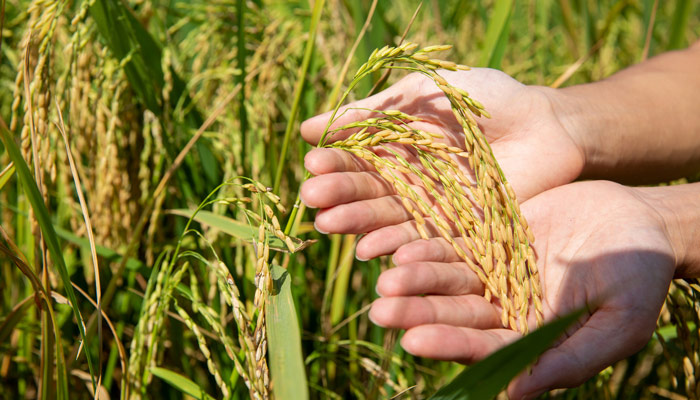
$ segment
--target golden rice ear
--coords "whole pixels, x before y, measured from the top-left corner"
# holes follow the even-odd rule
[[[362,128],[360,132],[326,146],[346,150],[370,162],[393,187],[402,200],[403,207],[413,216],[419,235],[426,240],[429,236],[428,223],[432,224],[442,238],[449,242],[457,253],[477,275],[485,286],[487,298],[492,298],[501,306],[503,326],[524,333],[528,332],[528,317],[533,314],[538,326],[542,324],[543,317],[540,282],[531,245],[535,239],[520,211],[515,194],[507,181],[475,119],[490,116],[479,101],[472,99],[466,91],[453,86],[438,73],[435,69],[464,70],[469,68],[449,61],[433,59],[426,54],[434,51],[445,50],[450,46],[431,46],[408,55],[401,53],[400,48],[386,48],[376,51],[363,68],[378,69],[397,63],[405,63],[430,78],[448,99],[465,136],[465,149],[439,141],[443,135],[414,129],[411,125],[397,123],[393,120],[413,121],[418,119],[400,110],[373,110],[389,118],[374,118],[354,122],[343,128]],[[420,195],[413,187],[418,181],[426,194]],[[396,150],[398,146],[409,148],[409,157]],[[380,148],[386,156],[379,156],[376,152]],[[469,251],[464,251],[462,241]]]

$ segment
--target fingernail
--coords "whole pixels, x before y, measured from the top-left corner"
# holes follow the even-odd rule
[[[303,204],[304,204],[307,209],[316,209],[317,207],[309,205],[306,201],[305,201],[303,196],[300,196],[300,199]]]
[[[367,261],[370,259],[365,259],[360,257],[356,252],[355,255],[356,260],[363,262]]]
[[[319,228],[318,227],[315,221],[314,224],[314,228],[320,233],[325,234],[329,234],[329,232],[324,231]]]
[[[391,259],[391,263],[395,266],[399,265],[398,264],[397,260],[396,259],[396,253],[394,253],[393,255],[392,253]]]
[[[376,325],[381,327],[382,325],[376,322],[373,318],[372,313],[370,308],[370,312],[368,313],[368,317],[371,322]]]
[[[385,297],[379,292],[378,287],[378,285],[375,285],[374,290],[375,288],[375,292],[379,298]]]

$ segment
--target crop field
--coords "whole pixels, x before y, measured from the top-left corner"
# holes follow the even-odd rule
[[[407,132],[400,123],[414,117],[393,109],[354,127],[360,132],[341,141],[320,144],[350,152],[371,162],[401,196],[419,202],[413,189],[390,171],[415,172],[398,153],[392,163],[378,157],[368,148],[384,144],[414,146],[433,173],[453,177],[460,173],[449,160],[465,156],[480,177],[474,193],[492,190],[485,200],[502,217],[521,248],[528,249],[532,239],[514,196],[473,118],[488,113],[478,100],[444,82],[439,69],[497,68],[525,84],[559,87],[595,81],[665,51],[684,48],[700,37],[700,2],[691,0],[404,0],[0,0],[0,398],[5,399],[327,399],[493,398],[562,333],[573,314],[546,325],[501,354],[472,367],[411,356],[400,347],[401,330],[379,328],[367,318],[380,272],[393,267],[390,256],[361,262],[354,257],[358,235],[321,234],[314,229],[314,212],[299,201],[300,186],[310,175],[304,168],[304,155],[314,147],[301,139],[300,122],[382,90],[414,70],[430,78],[445,93],[473,149],[447,147],[426,132]],[[700,283],[677,280],[672,286],[653,337],[642,351],[609,367],[580,387],[546,393],[542,399],[700,399]],[[539,281],[529,252],[510,261],[531,272],[513,291],[528,290],[527,299],[537,299]],[[504,306],[503,325],[527,333],[517,317],[542,311],[526,303]],[[455,206],[463,188],[442,183],[446,207]],[[422,217],[441,218],[427,207],[406,205],[420,226]],[[505,304],[513,293],[486,290]],[[497,287],[497,277],[483,277]]]

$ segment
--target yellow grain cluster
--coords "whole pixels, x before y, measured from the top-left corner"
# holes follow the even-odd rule
[[[543,322],[540,284],[532,244],[534,238],[520,211],[516,197],[499,166],[483,133],[478,126],[475,117],[490,117],[482,104],[471,98],[467,92],[450,84],[438,73],[438,69],[468,70],[468,67],[433,58],[431,52],[446,50],[451,46],[432,46],[420,49],[413,42],[397,47],[387,47],[375,51],[357,73],[353,81],[382,68],[405,69],[418,72],[430,78],[449,100],[455,117],[461,126],[464,134],[463,147],[452,146],[442,141],[442,135],[417,129],[410,124],[421,119],[398,110],[375,110],[377,117],[352,123],[330,132],[355,130],[348,138],[327,145],[348,151],[372,164],[383,177],[393,185],[407,211],[412,214],[416,222],[416,228],[423,238],[439,235],[452,244],[453,248],[478,276],[485,286],[485,297],[502,307],[502,325],[524,333],[528,331],[528,318],[531,314],[538,325]],[[413,187],[418,182],[426,192],[420,194]]]

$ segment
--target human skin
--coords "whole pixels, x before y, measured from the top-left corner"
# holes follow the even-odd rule
[[[560,89],[526,86],[497,71],[478,69],[445,76],[484,104],[494,118],[478,120],[519,200],[537,239],[535,244],[546,303],[545,316],[548,320],[587,303],[603,302],[590,309],[586,320],[570,330],[565,340],[542,356],[530,376],[517,378],[508,389],[513,398],[527,398],[550,388],[575,386],[611,363],[637,351],[650,337],[671,277],[700,277],[699,189],[697,185],[633,189],[605,182],[568,183],[576,179],[608,179],[628,184],[653,183],[673,179],[700,170],[700,80],[700,41],[686,50],[667,53],[620,72],[600,82]],[[515,332],[500,328],[497,310],[479,295],[483,290],[468,269],[451,255],[441,239],[412,242],[419,238],[410,216],[402,210],[392,189],[364,163],[338,150],[318,149],[307,154],[306,167],[317,176],[303,185],[302,198],[307,205],[320,208],[315,224],[320,231],[338,233],[367,233],[356,246],[360,260],[393,253],[398,268],[387,271],[379,279],[378,291],[385,297],[375,303],[370,315],[377,324],[408,329],[401,344],[412,354],[472,363],[519,336]],[[360,101],[357,106],[372,108],[413,108],[449,140],[458,140],[460,134],[448,117],[441,101],[420,78],[412,75],[378,96]],[[313,144],[329,119],[326,113],[302,124],[303,136]],[[368,117],[365,112],[348,113],[341,123]]]
[[[523,204],[522,211],[537,239],[534,244],[544,296],[543,307],[546,321],[562,316],[584,305],[588,307],[583,319],[568,329],[566,336],[554,347],[543,354],[530,372],[513,381],[508,389],[511,399],[532,398],[552,388],[577,386],[607,366],[640,350],[650,339],[672,277],[700,277],[700,261],[697,250],[700,237],[700,184],[671,187],[632,188],[605,181],[588,181],[561,186],[538,195]],[[384,272],[378,280],[377,291],[382,297],[373,304],[369,317],[380,326],[407,329],[401,344],[408,352],[419,356],[470,363],[477,361],[506,344],[520,337],[518,333],[500,326],[500,309],[483,298],[483,285],[444,239],[414,241],[399,248],[393,257],[397,267]]]
[[[552,104],[541,88],[523,85],[500,71],[488,69],[475,69],[467,72],[441,72],[450,83],[468,89],[472,97],[482,102],[491,115],[492,119],[480,118],[479,125],[488,139],[495,155],[521,201],[547,189],[570,182],[579,175],[583,167],[583,154],[553,113]],[[341,150],[322,148],[308,152],[305,161],[306,168],[316,176],[303,184],[300,196],[307,206],[321,209],[316,216],[315,225],[319,231],[333,233],[369,233],[357,243],[357,258],[366,259],[392,253],[401,245],[418,238],[410,215],[403,208],[392,187],[368,164]],[[459,146],[464,141],[462,129],[453,115],[448,101],[431,80],[418,74],[411,74],[388,89],[374,96],[347,106],[351,111],[340,110],[341,117],[332,127],[338,127],[352,121],[365,119],[371,116],[371,112],[352,109],[358,107],[373,109],[399,109],[424,120],[408,124],[417,128],[443,134],[450,144]],[[317,143],[331,114],[327,113],[302,123],[302,136],[311,143]],[[417,162],[416,158],[406,154],[408,162]],[[341,132],[330,140],[348,136]]]
[[[560,89],[523,85],[500,71],[476,68],[470,71],[442,72],[449,82],[468,91],[472,97],[482,102],[493,118],[478,118],[478,122],[488,140],[499,163],[521,202],[548,189],[568,183],[578,178],[615,180],[621,183],[648,184],[679,178],[700,169],[700,115],[697,105],[700,100],[700,77],[695,66],[700,65],[700,41],[688,49],[667,53],[622,71],[600,82]],[[419,239],[410,215],[403,210],[393,189],[366,163],[342,151],[333,149],[314,149],[306,155],[305,166],[316,176],[302,185],[301,198],[309,207],[320,208],[315,221],[317,230],[328,233],[367,233],[358,243],[356,253],[360,260],[393,253],[400,245]],[[418,74],[411,74],[383,92],[345,107],[350,109],[332,127],[367,118],[372,114],[367,111],[351,109],[358,107],[373,109],[399,109],[425,119],[411,125],[441,133],[454,145],[463,140],[461,128],[450,112],[448,102],[430,80]],[[302,136],[311,143],[317,143],[330,117],[330,112],[305,121],[301,127]],[[345,136],[342,132],[331,139]]]

